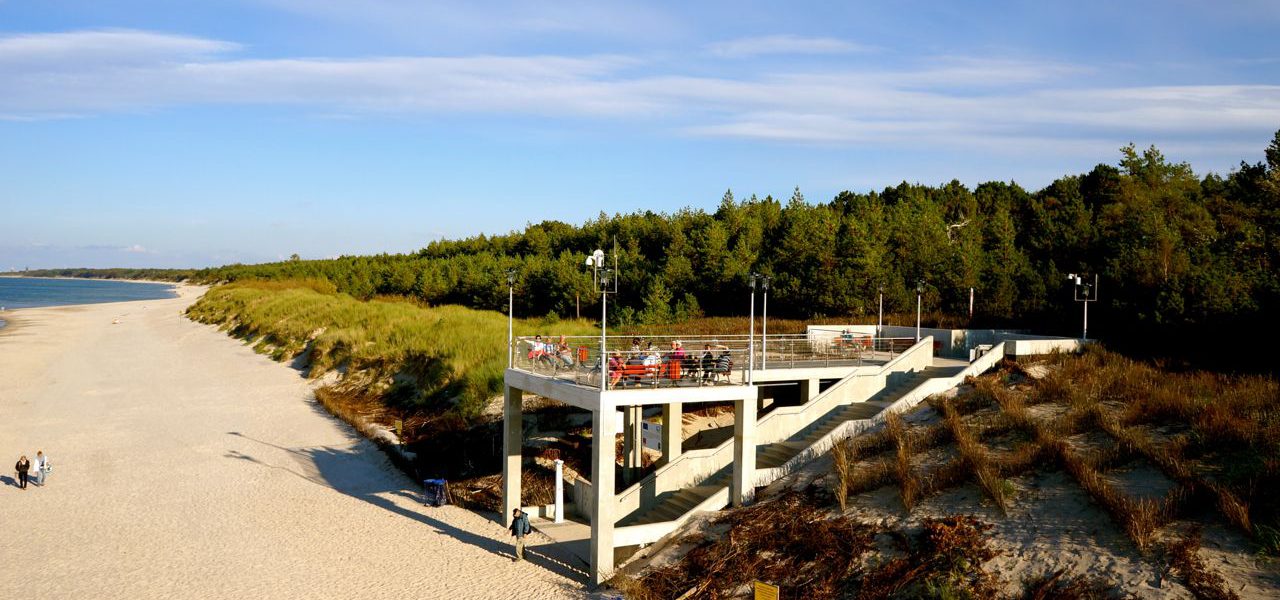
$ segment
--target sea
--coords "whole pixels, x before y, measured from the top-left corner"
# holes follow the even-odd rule
[[[174,298],[177,294],[173,286],[169,284],[108,280],[27,278],[19,277],[0,277],[0,327],[4,326],[4,312],[10,309],[53,306]]]

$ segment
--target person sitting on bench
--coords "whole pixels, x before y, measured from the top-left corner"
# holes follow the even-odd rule
[[[723,375],[727,383],[730,373],[732,369],[733,363],[729,349],[724,346],[720,346],[721,352],[716,358],[714,369],[713,378]]]

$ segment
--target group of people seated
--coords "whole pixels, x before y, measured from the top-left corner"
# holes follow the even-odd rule
[[[565,336],[561,335],[558,342],[544,342],[542,336],[538,335],[530,344],[530,349],[527,357],[532,361],[556,368],[571,368],[574,364],[573,352],[567,343]]]
[[[632,339],[631,349],[627,351],[616,350],[611,353],[609,360],[609,388],[629,383],[636,384],[666,381],[674,384],[682,380],[704,383],[715,380],[719,376],[728,376],[732,369],[733,362],[728,347],[721,345],[706,344],[700,358],[685,350],[681,341],[672,341],[668,350],[662,352],[651,342],[646,342],[638,337]]]
[[[671,341],[669,349],[661,350],[650,341],[635,336],[629,350],[614,350],[608,358],[609,388],[627,384],[690,381],[701,383],[711,382],[722,376],[727,378],[733,367],[732,355],[726,345],[705,344],[701,356],[687,351],[680,340]],[[553,369],[568,369],[579,363],[585,368],[591,368],[587,362],[586,347],[579,348],[577,357],[563,335],[557,341],[546,341],[539,335],[529,342],[527,358],[536,365]],[[596,361],[594,369],[600,368]]]

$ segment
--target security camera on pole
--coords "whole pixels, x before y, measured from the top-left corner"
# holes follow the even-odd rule
[[[602,303],[600,349],[599,355],[601,376],[600,387],[602,391],[606,390],[608,384],[606,335],[607,325],[607,294],[612,293],[617,293],[617,254],[615,248],[614,257],[614,264],[612,268],[606,266],[606,255],[602,250],[598,249],[585,259],[585,264],[593,270],[593,283],[601,295]]]
[[[1068,275],[1068,280],[1073,282],[1074,286],[1074,300],[1083,303],[1083,322],[1082,339],[1087,340],[1088,322],[1088,304],[1097,300],[1098,281],[1098,275],[1095,274],[1093,284],[1087,283],[1087,275],[1078,275],[1073,273]]]

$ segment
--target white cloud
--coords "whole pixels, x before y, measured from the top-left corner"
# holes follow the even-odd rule
[[[124,29],[13,35],[0,38],[0,68],[8,69],[18,67],[63,70],[73,68],[82,60],[95,65],[109,64],[118,66],[147,65],[164,60],[173,62],[205,58],[240,49],[239,44],[202,38]]]
[[[840,39],[827,37],[804,37],[787,34],[742,38],[708,44],[707,49],[713,54],[727,58],[746,58],[765,55],[837,54],[871,51],[875,49]]]
[[[1108,150],[1127,140],[1201,138],[1208,144],[1240,140],[1240,133],[1271,132],[1280,121],[1280,85],[1089,86],[1092,70],[1061,63],[1000,58],[936,57],[893,69],[851,68],[771,73],[735,78],[685,75],[677,65],[613,56],[506,56],[240,59],[228,54],[239,47],[227,42],[138,31],[92,31],[0,37],[0,119],[49,118],[200,104],[293,105],[318,115],[369,116],[468,114],[619,120],[701,136],[809,143],[992,146],[992,141],[1023,149],[1058,139],[1060,145],[1105,143]]]

